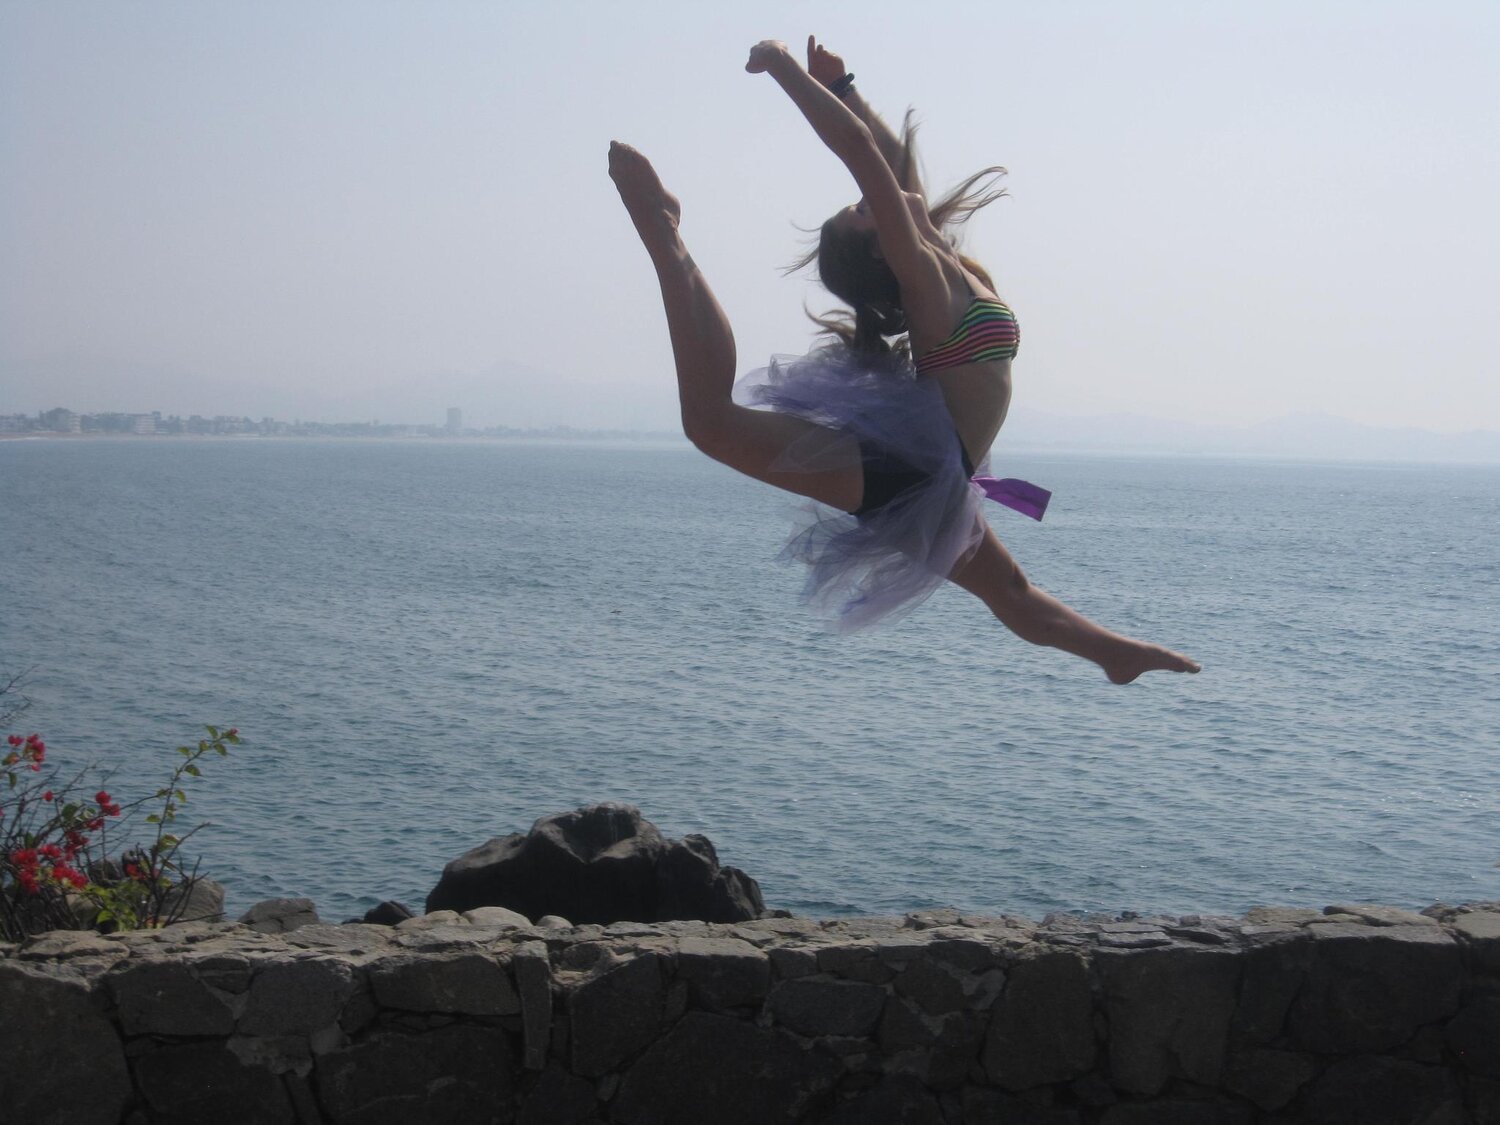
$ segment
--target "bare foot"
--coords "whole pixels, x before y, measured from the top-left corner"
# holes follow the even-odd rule
[[[1200,672],[1200,665],[1176,652],[1163,647],[1130,640],[1127,648],[1115,659],[1104,664],[1104,669],[1109,679],[1115,684],[1128,684],[1147,671],[1158,670],[1192,673]]]
[[[609,153],[609,173],[640,236],[649,245],[658,240],[664,232],[677,230],[681,212],[680,202],[665,189],[649,160],[632,146],[618,142],[611,142]]]

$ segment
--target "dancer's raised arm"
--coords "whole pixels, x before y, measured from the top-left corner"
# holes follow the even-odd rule
[[[837,96],[869,129],[880,152],[904,191],[926,196],[917,163],[907,144],[869,104],[853,84],[844,59],[817,42],[815,36],[809,35],[807,47],[807,68],[810,75]]]
[[[844,163],[863,193],[878,232],[881,249],[905,291],[944,283],[942,270],[917,225],[900,184],[881,151],[869,126],[801,66],[782,42],[766,40],[753,47],[745,69],[752,73],[769,73],[786,92],[827,147]]]

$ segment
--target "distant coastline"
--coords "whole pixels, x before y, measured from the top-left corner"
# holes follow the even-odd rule
[[[1418,429],[1368,426],[1330,415],[1291,415],[1246,426],[1204,425],[1129,414],[1085,416],[1059,415],[1021,409],[1014,411],[996,448],[997,456],[1065,455],[1119,457],[1248,458],[1304,461],[1500,465],[1500,432],[1485,430],[1444,433]],[[81,414],[61,408],[35,415],[0,414],[0,441],[21,439],[198,438],[321,438],[417,441],[592,442],[688,446],[684,436],[676,429],[590,429],[566,425],[463,427],[452,420],[446,425],[369,422],[319,422],[233,416],[164,416],[160,414]]]

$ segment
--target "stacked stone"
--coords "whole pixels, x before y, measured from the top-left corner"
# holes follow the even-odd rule
[[[839,1125],[1341,1125],[1500,1123],[1500,904],[1414,913],[1380,906],[1253,910],[1245,918],[969,918],[947,910],[892,919],[804,920],[541,926],[507,910],[441,911],[388,926],[320,923],[305,903],[256,910],[247,923],[190,923],[155,932],[114,935],[54,933],[0,951],[0,1119],[12,1125],[175,1122],[498,1122],[519,1125],[766,1125],[775,1121]]]

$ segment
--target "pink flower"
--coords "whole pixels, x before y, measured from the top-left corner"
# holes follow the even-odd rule
[[[53,802],[54,798],[54,794],[52,790],[48,790],[43,793],[42,797],[45,802]]]

